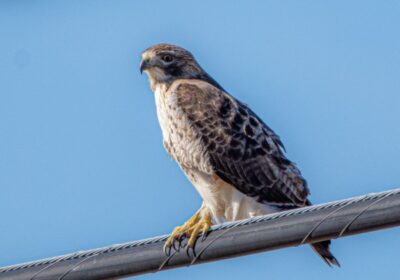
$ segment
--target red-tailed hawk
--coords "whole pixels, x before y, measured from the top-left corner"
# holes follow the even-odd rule
[[[305,180],[296,166],[286,158],[281,140],[250,108],[230,95],[211,77],[203,70],[189,51],[177,46],[166,44],[159,44],[144,50],[140,70],[148,75],[151,88],[155,95],[158,119],[162,130],[164,146],[171,158],[177,162],[203,199],[203,203],[199,210],[183,225],[175,228],[165,245],[167,253],[175,242],[180,242],[183,236],[188,238],[187,248],[193,248],[198,235],[207,232],[211,224],[237,220],[289,209],[307,206],[311,204],[308,199],[309,191]],[[330,265],[340,265],[329,249],[330,241],[311,244],[312,248]]]

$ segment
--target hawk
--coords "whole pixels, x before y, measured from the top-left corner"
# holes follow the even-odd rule
[[[175,228],[165,244],[166,252],[170,251],[175,242],[181,242],[183,236],[187,239],[187,248],[193,249],[199,234],[206,234],[212,224],[238,220],[279,211],[312,205],[308,199],[309,191],[306,181],[295,164],[285,157],[283,144],[275,132],[270,128],[246,105],[227,93],[221,85],[205,72],[190,52],[183,48],[168,44],[157,44],[145,50],[142,54],[140,70],[148,75],[150,86],[155,95],[157,114],[163,137],[163,144],[170,157],[175,160],[203,199],[200,209],[184,224]],[[340,265],[330,251],[330,240],[311,244],[315,252],[329,265]]]

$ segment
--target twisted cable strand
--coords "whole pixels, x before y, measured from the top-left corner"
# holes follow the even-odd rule
[[[400,194],[400,188],[378,193],[372,193],[352,198],[340,200],[323,204],[294,209],[267,215],[254,217],[243,220],[226,223],[212,226],[210,230],[213,231],[217,231],[229,229],[251,224],[259,223],[303,214],[340,206],[341,209],[348,205],[359,202],[363,202],[373,200],[377,200],[376,203],[387,197]],[[109,246],[96,249],[81,251],[65,255],[14,265],[4,267],[0,268],[0,274],[13,271],[34,267],[45,266],[34,275],[31,280],[48,268],[59,262],[84,258],[85,259],[113,252],[141,246],[163,242],[168,238],[168,235],[159,236],[120,244],[116,244]]]

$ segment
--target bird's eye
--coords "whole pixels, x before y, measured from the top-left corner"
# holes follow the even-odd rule
[[[163,61],[166,62],[171,62],[173,59],[174,58],[170,55],[163,55],[162,58]]]

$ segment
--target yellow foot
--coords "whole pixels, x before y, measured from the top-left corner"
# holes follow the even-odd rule
[[[166,241],[164,245],[164,251],[166,255],[170,255],[171,250],[172,246],[177,252],[181,247],[182,242],[185,238],[188,239],[186,246],[188,256],[191,248],[194,255],[194,247],[199,234],[202,234],[203,241],[204,240],[212,223],[211,222],[211,215],[208,213],[200,213],[200,210],[192,217],[183,225],[175,228],[172,233]]]

